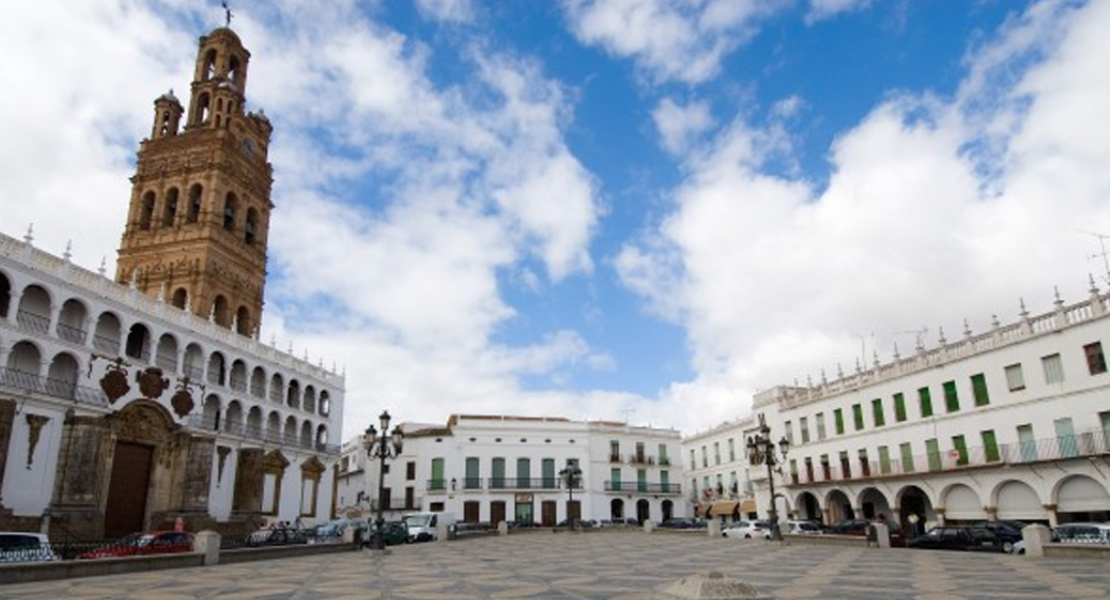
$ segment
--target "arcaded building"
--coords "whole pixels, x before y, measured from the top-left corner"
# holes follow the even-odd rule
[[[343,375],[257,340],[266,274],[266,251],[271,209],[272,167],[266,159],[272,128],[265,115],[245,110],[249,53],[232,29],[219,28],[200,38],[187,108],[170,92],[156,98],[150,138],[142,141],[114,281],[102,268],[95,273],[35,247],[30,229],[22,241],[0,234],[0,530],[49,530],[53,539],[109,537],[172,526],[179,517],[190,530],[244,531],[268,520],[315,522],[333,516],[345,382]]]

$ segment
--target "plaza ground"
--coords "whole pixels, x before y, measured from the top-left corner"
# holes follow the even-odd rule
[[[818,598],[824,600],[1064,600],[1110,598],[1110,570],[1103,560],[1030,559],[1011,555],[827,546],[787,545],[764,541],[712,538],[700,533],[647,533],[635,531],[560,532],[538,531],[508,536],[394,547],[387,555],[364,551],[188,569],[0,586],[0,600],[317,600],[394,599],[398,600],[531,599],[645,600],[656,586],[686,576],[715,570],[746,581],[776,598]]]

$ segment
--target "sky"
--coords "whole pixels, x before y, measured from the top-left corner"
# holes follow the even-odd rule
[[[503,414],[622,421],[695,433],[750,413],[752,394],[779,385],[806,385],[901,355],[1017,320],[1023,304],[1034,315],[1089,298],[1091,286],[1110,287],[1104,244],[1110,239],[1110,0],[541,0],[514,2],[471,0],[232,0],[232,26],[252,54],[246,92],[249,110],[263,110],[275,127],[270,153],[275,176],[262,340],[346,373],[344,440],[357,434],[385,408],[399,421],[444,423],[450,414]],[[48,0],[0,3],[0,232],[21,238],[32,224],[35,245],[95,271],[104,260],[111,274],[125,219],[138,143],[151,132],[153,100],[171,88],[186,102],[199,37],[226,22],[219,2],[194,0]]]

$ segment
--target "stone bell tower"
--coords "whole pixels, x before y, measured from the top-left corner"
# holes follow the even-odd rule
[[[127,221],[118,256],[116,280],[243,334],[254,337],[261,318],[266,270],[267,235],[271,211],[272,165],[266,160],[273,126],[263,114],[244,111],[250,54],[230,27],[221,27],[200,38],[187,112],[171,91],[154,100],[154,118],[150,138],[143,140],[139,149]]]

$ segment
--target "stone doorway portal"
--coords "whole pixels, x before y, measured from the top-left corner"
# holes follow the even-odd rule
[[[116,443],[105,517],[105,537],[118,538],[136,532],[143,531],[146,514],[146,505],[154,450],[152,446],[122,441]]]

